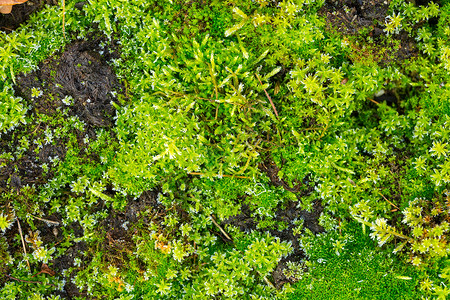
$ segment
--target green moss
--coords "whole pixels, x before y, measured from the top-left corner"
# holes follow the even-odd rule
[[[308,247],[308,254],[310,258],[308,265],[309,271],[303,278],[293,285],[295,292],[287,299],[420,299],[419,282],[420,273],[404,265],[403,261],[394,255],[379,250],[370,238],[362,233],[359,227],[354,224],[350,228],[342,232],[342,238],[334,232],[317,238],[311,237],[311,243]],[[333,242],[340,239],[345,242],[344,250],[338,256],[333,249]]]
[[[60,240],[47,237],[38,253],[50,253],[49,267],[53,269],[66,254],[77,259],[68,271],[53,277],[60,289],[64,279],[73,281],[88,297],[168,299],[172,298],[239,299],[250,295],[272,299],[281,298],[290,291],[288,284],[282,291],[271,288],[272,274],[280,259],[292,251],[287,241],[279,241],[265,231],[284,230],[293,225],[275,219],[276,211],[287,207],[312,211],[320,205],[323,212],[319,221],[328,232],[314,237],[307,228],[309,220],[293,220],[296,236],[309,257],[308,270],[302,270],[303,262],[290,263],[290,273],[303,278],[294,285],[290,299],[416,299],[423,297],[444,297],[448,291],[449,213],[450,168],[449,163],[450,117],[449,86],[450,52],[449,1],[418,6],[411,1],[391,0],[385,22],[371,24],[383,32],[375,40],[372,26],[361,28],[350,36],[332,28],[322,13],[331,7],[322,0],[269,1],[165,0],[136,1],[92,0],[81,9],[75,8],[76,1],[66,0],[64,37],[59,6],[48,7],[32,16],[27,24],[8,35],[0,35],[0,133],[6,136],[1,141],[0,168],[2,221],[1,256],[12,248],[10,264],[5,269],[18,279],[47,282],[47,274],[32,275],[23,259],[20,237],[13,230],[17,218],[32,232],[38,228],[37,218],[58,217]],[[16,94],[14,87],[17,74],[31,71],[70,41],[83,39],[95,31],[119,45],[118,58],[109,61],[120,81],[126,82],[126,95],[120,95],[113,127],[94,130],[62,108],[50,107],[61,99],[42,90],[46,115],[37,113]],[[27,155],[41,156],[43,147],[49,148],[61,146],[66,154],[39,166],[43,175],[30,186],[13,186],[11,173],[28,172]],[[52,294],[53,286],[3,279],[0,294],[5,299]],[[240,231],[229,218],[238,215],[251,222],[254,232]],[[414,44],[410,58],[400,61],[395,56],[405,42]],[[34,251],[28,257],[33,271],[40,271],[42,260]],[[127,225],[121,221],[136,215],[139,221]],[[148,196],[149,189],[158,194],[157,200]],[[112,235],[125,232],[119,242]],[[32,96],[41,98],[39,89],[35,89]]]

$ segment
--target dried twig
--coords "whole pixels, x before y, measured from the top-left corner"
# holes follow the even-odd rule
[[[4,274],[9,278],[20,282],[31,283],[36,283],[48,285],[52,286],[56,288],[58,287],[54,284],[50,283],[46,283],[39,281],[29,281],[16,278],[11,276],[7,274]]]
[[[321,133],[320,138],[319,136],[319,140],[323,137],[330,124],[330,120],[326,125],[322,132]]]
[[[212,215],[210,216],[212,221],[215,226],[217,226],[222,233],[223,234],[224,234],[227,239],[232,240],[229,236],[215,220],[213,216]]]
[[[380,103],[370,98],[367,99],[369,100],[377,105],[380,105]]]
[[[64,39],[66,39],[65,30],[65,0],[62,0],[62,4],[63,14],[62,18],[63,26],[63,33]]]
[[[25,244],[25,243],[22,232],[20,223],[18,217],[17,220],[19,232],[21,239],[23,247],[24,253],[25,253],[25,257],[28,267],[31,273],[31,269],[30,264],[28,260],[27,255]]]
[[[300,130],[302,131],[307,131],[320,130],[325,128],[323,127],[309,127],[311,128],[306,128]]]
[[[268,280],[266,276],[262,276],[264,280],[268,285],[274,289],[275,289],[275,287],[273,283]],[[259,272],[258,273],[261,277],[261,274]]]
[[[47,274],[51,276],[55,276],[56,274],[54,270],[53,272],[53,270],[49,268],[47,264],[43,263],[41,267],[41,271],[40,271],[31,277],[34,277],[38,275],[43,273]]]
[[[225,177],[229,177],[243,179],[252,179],[249,177],[244,176],[230,175],[217,175],[218,178],[220,176]],[[196,175],[201,176],[205,175],[204,173],[196,172],[191,172],[187,174],[190,175]]]
[[[392,211],[400,210],[399,207],[394,204],[390,201],[382,194],[377,190],[376,192],[386,201],[394,207],[397,209],[395,210]],[[352,180],[349,178],[347,178],[347,179],[352,185],[356,187],[356,183]]]
[[[264,91],[271,104],[272,107],[277,118],[279,118],[279,116],[276,109],[274,104],[270,96],[266,90],[266,89],[263,88]],[[263,85],[261,80],[258,74],[256,74],[256,76],[259,81],[261,85]]]
[[[385,200],[394,207],[398,210],[400,210],[399,207],[398,207],[390,201],[383,195],[378,191],[376,192],[384,198],[384,200]]]
[[[45,219],[31,215],[34,218],[41,221],[56,225],[59,225],[60,223],[56,221],[52,221],[47,219]]]

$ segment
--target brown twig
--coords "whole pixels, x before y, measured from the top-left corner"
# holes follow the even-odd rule
[[[7,274],[4,274],[9,278],[20,282],[31,283],[36,283],[48,285],[52,286],[56,288],[57,288],[57,286],[51,283],[46,283],[39,281],[29,281],[16,278],[11,276]]]
[[[339,235],[342,236],[341,221],[340,217],[338,220],[339,221],[338,226],[339,231]]]
[[[230,175],[221,175],[223,177],[229,177],[243,179],[250,179],[252,178],[244,176]],[[200,176],[205,175],[204,173],[196,172],[191,172],[187,174],[190,175],[196,175]],[[218,177],[221,176],[219,175],[215,175]]]
[[[185,94],[179,92],[168,90],[164,90],[166,91],[164,92],[163,91],[159,91],[152,93],[155,94],[161,94],[167,96],[167,93],[164,93],[166,92],[169,92],[179,97],[184,97],[191,96],[197,99],[199,99],[209,101],[212,103],[217,102],[217,101],[213,99],[200,97],[195,95],[191,95]]]
[[[367,99],[374,103],[378,105],[380,105],[380,103],[370,98]]]
[[[276,109],[274,104],[270,96],[266,90],[266,89],[263,88],[264,91],[271,104],[272,107],[277,118],[279,118],[279,116]],[[261,80],[258,74],[256,74],[256,76],[259,81],[261,85],[263,85]]]
[[[17,220],[19,232],[21,239],[23,247],[24,253],[25,253],[25,257],[28,267],[31,273],[31,269],[30,264],[28,260],[27,255],[25,243],[22,232],[20,223],[18,217]]]
[[[319,140],[323,137],[330,124],[330,120],[326,125],[322,132],[321,133],[320,138],[319,136]]]
[[[325,128],[323,127],[309,127],[311,128],[306,128],[300,130],[302,131],[307,131],[320,130]]]
[[[217,103],[218,97],[218,88],[212,65],[208,64],[209,68],[209,71],[214,87],[216,99],[215,100]],[[219,106],[221,104],[217,104],[215,112],[215,118],[217,121]]]
[[[378,194],[384,198],[384,200],[385,200],[394,207],[398,210],[400,210],[399,207],[398,207],[390,201],[383,195],[382,196],[381,192],[377,191]]]
[[[41,266],[41,271],[40,271],[32,276],[32,278],[38,275],[43,273],[47,274],[51,276],[55,276],[56,274],[54,270],[53,272],[53,270],[49,268],[47,264],[43,263]]]
[[[63,14],[62,18],[63,26],[63,33],[64,39],[66,39],[65,30],[65,0],[62,0],[62,4]]]
[[[212,221],[215,226],[219,228],[219,229],[222,233],[223,234],[224,234],[227,239],[232,240],[229,236],[215,220],[213,216],[212,215],[210,216]]]
[[[53,221],[46,219],[41,218],[31,215],[32,217],[41,221],[56,225],[59,225],[60,223],[56,221]]]

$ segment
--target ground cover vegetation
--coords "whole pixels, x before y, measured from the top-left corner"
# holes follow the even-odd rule
[[[49,2],[16,29],[3,25],[0,35],[0,296],[5,299],[414,299],[445,299],[449,297],[450,163],[450,1],[425,1],[225,0],[165,0],[153,1],[92,0],[84,2],[66,0],[64,5]]]

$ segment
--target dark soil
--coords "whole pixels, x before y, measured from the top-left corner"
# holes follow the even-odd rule
[[[139,199],[135,200],[130,199],[124,209],[120,211],[112,209],[109,213],[107,218],[100,223],[99,228],[105,238],[100,244],[105,254],[105,258],[109,263],[121,268],[126,268],[127,256],[132,255],[135,250],[135,243],[132,236],[136,233],[136,225],[138,221],[147,225],[152,218],[157,218],[159,214],[165,215],[165,210],[163,206],[157,203],[157,192],[153,191],[143,192]],[[71,242],[64,254],[55,258],[49,262],[48,266],[53,276],[61,277],[64,271],[71,269],[75,269],[75,271],[65,277],[66,283],[62,291],[55,291],[55,295],[58,295],[64,299],[74,299],[78,297],[89,299],[85,291],[80,291],[71,280],[74,276],[77,268],[75,265],[75,258],[82,259],[81,267],[90,264],[85,258],[94,255],[86,242]],[[34,223],[38,231],[43,244],[47,246],[64,243],[64,237],[63,230],[73,238],[79,238],[84,235],[84,231],[78,222],[63,226],[59,215],[52,215],[45,218],[51,221],[57,222],[60,224],[51,224],[37,220]],[[12,242],[18,233],[17,221],[4,235],[8,242],[10,253],[22,253],[22,248],[21,244]],[[30,225],[22,221],[21,225],[24,236],[32,232]],[[39,265],[32,265],[32,273],[36,274],[43,270],[43,266]],[[0,273],[0,284],[12,280]],[[149,210],[153,213],[150,217],[144,214]],[[104,203],[101,203],[97,209],[104,209]],[[52,277],[48,273],[43,276]],[[38,277],[34,281],[39,281]],[[6,270],[5,274],[9,274]]]
[[[276,212],[275,220],[288,224],[287,228],[281,231],[273,229],[269,230],[271,235],[279,238],[283,241],[291,242],[294,252],[287,257],[281,260],[278,265],[273,274],[274,283],[277,288],[281,288],[283,284],[292,281],[285,276],[283,272],[286,267],[286,262],[290,261],[299,262],[307,258],[301,249],[297,237],[293,235],[293,230],[295,226],[292,221],[302,219],[304,220],[304,228],[309,229],[312,233],[317,234],[325,230],[319,225],[318,220],[323,209],[319,201],[316,201],[311,212],[297,208],[299,203],[290,201],[282,207],[280,206]],[[223,222],[223,225],[229,224],[239,228],[242,231],[248,232],[261,230],[257,228],[258,221],[253,218],[251,210],[247,206],[243,203],[241,213],[228,219]]]
[[[396,45],[383,39],[385,35],[383,30],[386,18],[388,15],[389,2],[384,0],[338,0],[327,0],[318,13],[326,18],[328,30],[338,32],[347,36],[365,40],[371,39],[374,42],[349,43],[355,55],[350,59],[362,61],[369,58],[383,64],[389,63],[395,60],[403,60],[417,56],[418,51],[415,46],[415,41],[404,32],[392,37],[400,43]]]
[[[18,5],[14,5],[10,14],[0,14],[0,29],[5,32],[8,33],[16,29],[23,23],[27,21],[30,15],[42,9],[46,5],[57,5],[59,1],[55,0],[30,0],[26,2]]]
[[[26,155],[21,156],[19,159],[15,159],[9,162],[5,159],[0,159],[7,162],[7,164],[0,168],[0,192],[6,191],[8,186],[16,190],[20,190],[21,187],[27,184],[31,185],[36,184],[44,183],[42,173],[42,169],[39,165],[37,156],[33,151],[28,151]],[[11,147],[8,145],[13,137],[10,136],[6,137],[2,136],[2,140],[0,142],[0,150],[3,152],[9,152]],[[14,140],[14,142],[19,142]]]
[[[110,127],[115,111],[111,103],[117,101],[115,94],[123,89],[119,83],[112,69],[106,62],[119,57],[118,51],[108,51],[118,47],[114,43],[105,48],[106,41],[100,37],[88,37],[86,41],[77,41],[70,45],[60,56],[56,55],[40,64],[38,70],[28,74],[19,76],[16,90],[18,94],[32,103],[36,113],[51,114],[57,110],[66,106],[62,100],[67,96],[73,98],[74,103],[70,107],[70,114],[76,116],[91,127]],[[33,87],[45,92],[44,95],[36,100],[31,96]]]
[[[270,179],[272,184],[276,186],[281,186],[286,190],[295,193],[301,192],[300,191],[302,187],[302,183],[297,181],[293,187],[289,186],[289,184],[284,180],[278,177],[278,173],[280,170],[278,166],[273,162],[272,161],[268,161],[261,164],[260,163],[259,169],[263,172],[267,174],[267,175]]]
[[[83,138],[86,134],[90,137],[95,136],[95,129],[102,127],[112,127],[115,111],[111,103],[118,100],[114,92],[120,93],[122,89],[112,69],[108,66],[107,61],[118,56],[114,50],[102,49],[100,45],[104,41],[101,37],[93,38],[86,41],[78,41],[68,46],[66,51],[47,60],[40,64],[38,70],[26,75],[22,74],[17,77],[16,94],[27,100],[33,107],[32,115],[41,114],[52,115],[63,109],[68,109],[69,115],[76,116],[86,124],[85,132],[76,132],[80,150],[84,148]],[[51,171],[47,176],[43,176],[41,164],[50,162],[52,158],[58,157],[63,160],[66,152],[65,145],[67,141],[63,138],[52,143],[43,145],[39,150],[36,144],[30,143],[29,149],[22,155],[9,162],[4,159],[0,162],[7,164],[0,168],[0,190],[5,189],[9,182],[11,187],[18,189],[23,185],[43,184],[52,176]],[[32,138],[36,139],[43,138],[44,132],[49,125],[31,123],[26,126],[21,126],[12,133],[2,135],[0,142],[0,151],[14,153],[20,144],[20,137],[24,136],[28,139]],[[33,99],[31,92],[34,87],[43,92],[42,96]],[[61,101],[67,96],[73,97],[73,104],[68,106]],[[110,49],[116,49],[118,45],[112,44]],[[99,159],[93,156],[94,160]]]
[[[44,245],[48,246],[63,243],[64,239],[62,231],[70,232],[71,237],[75,238],[79,238],[83,236],[83,230],[79,223],[73,223],[69,225],[63,226],[60,221],[60,216],[56,215],[52,215],[45,218],[48,220],[59,223],[56,224],[38,220],[34,221],[35,230],[26,222],[20,221],[22,231],[25,238],[39,232],[39,237]],[[47,269],[46,275],[40,275],[47,277],[58,276],[62,276],[63,271],[67,270],[71,267],[74,267],[74,259],[77,257],[84,260],[83,252],[87,250],[87,244],[84,242],[77,243],[72,243],[70,247],[65,251],[63,255],[56,258],[47,265],[31,265],[31,272],[36,276],[43,270]],[[5,236],[8,242],[8,252],[17,255],[23,253],[23,249],[20,242],[13,242],[18,234],[19,231],[17,222],[14,222],[13,226],[5,232]],[[55,291],[55,294],[62,296],[60,297],[71,299],[76,296],[84,296],[68,278],[66,285],[62,291]],[[6,271],[4,274],[0,274],[0,284],[12,280],[4,275],[10,273]],[[33,280],[37,284],[41,284],[38,277]],[[30,244],[27,243],[28,252],[32,251]]]
[[[143,213],[150,209],[153,212],[160,212],[165,211],[163,207],[157,203],[157,191],[146,191],[136,200],[129,199],[129,200],[124,210],[113,210],[109,213],[107,218],[99,225],[104,234],[105,238],[103,245],[105,252],[110,263],[119,267],[124,267],[124,264],[127,260],[127,255],[131,255],[135,249],[135,242],[133,242],[133,236],[136,232],[136,226],[138,221],[146,224],[150,223],[151,219]]]
[[[34,201],[24,194],[24,186],[42,186],[53,177],[52,171],[43,174],[42,164],[51,162],[54,157],[65,158],[68,138],[64,137],[56,139],[51,143],[43,144],[40,148],[32,141],[42,140],[46,129],[54,129],[61,125],[47,124],[37,115],[57,116],[64,108],[70,116],[76,116],[86,124],[84,131],[74,130],[80,149],[87,148],[82,139],[87,135],[92,138],[97,128],[112,128],[115,111],[111,103],[118,100],[113,92],[120,93],[122,89],[112,69],[107,63],[110,59],[118,57],[117,46],[114,42],[108,44],[104,38],[93,36],[84,41],[77,41],[68,46],[65,51],[50,58],[39,65],[39,69],[29,74],[21,74],[17,77],[16,94],[24,98],[32,108],[29,113],[29,122],[2,136],[0,140],[0,153],[12,153],[14,157],[0,161],[4,166],[0,167],[0,193],[13,191],[17,196],[15,201],[21,201],[22,205]],[[44,245],[49,246],[68,242],[62,238],[68,234],[72,239],[84,236],[83,228],[77,223],[62,226],[60,215],[46,215],[44,211],[45,219],[60,223],[55,224],[33,219],[33,227],[22,219],[20,219],[23,236],[37,231]],[[130,202],[123,213],[112,212],[103,225],[105,236],[114,242],[106,245],[119,250],[122,240],[129,241],[132,233],[124,230],[123,223],[133,224],[137,219],[137,214],[147,205],[148,200]],[[71,242],[64,254],[49,262],[50,272],[60,277],[65,269],[76,268],[73,261],[78,257],[83,261],[82,265],[87,264],[85,253],[89,250],[85,242]],[[23,251],[21,243],[15,239],[19,232],[17,222],[4,233],[9,252],[13,255],[22,255]],[[70,275],[62,292],[56,292],[63,298],[86,297],[85,293],[77,288],[71,281],[72,275]],[[21,144],[20,141],[23,136],[29,141],[29,147],[20,155],[16,153]],[[46,266],[35,265],[30,267],[35,275],[46,268]],[[30,93],[34,87],[42,91],[42,96],[33,98]],[[85,156],[83,149],[80,155],[89,160],[100,161],[95,155]],[[13,280],[2,273],[0,277],[0,284]],[[73,99],[70,107],[61,100],[70,95]],[[47,273],[39,276],[52,276]],[[30,244],[26,246],[30,251]]]
[[[83,254],[88,250],[88,245],[84,242],[77,242],[79,243],[74,243],[65,251],[63,255],[56,258],[50,262],[52,268],[55,272],[57,276],[61,276],[64,271],[75,267],[74,263],[76,258],[81,259],[83,264],[87,264],[86,258]],[[57,292],[61,297],[65,299],[73,299],[74,297],[87,296],[82,292],[81,292],[71,280],[73,276],[72,274],[66,279],[66,283],[62,292]],[[78,223],[72,223],[69,227],[72,232],[74,238],[79,238],[84,235],[84,231]],[[52,234],[58,233],[57,238],[59,236],[59,232],[58,227],[54,227],[57,229]],[[62,239],[62,233],[61,236]]]
[[[309,229],[313,234],[317,234],[323,232],[324,228],[320,226],[318,220],[323,210],[321,203],[317,200],[313,204],[312,211],[303,210],[298,208],[298,202],[291,201],[278,206],[275,215],[275,221],[283,223],[287,225],[284,230],[270,229],[269,231],[271,235],[280,238],[281,241],[291,242],[294,252],[287,257],[282,259],[279,263],[272,275],[276,287],[281,288],[286,282],[293,282],[290,278],[286,278],[283,271],[287,268],[286,263],[290,261],[295,262],[301,262],[307,258],[301,249],[298,241],[298,237],[294,236],[293,231],[295,227],[294,220],[303,220],[304,228]],[[260,166],[260,169],[267,174],[274,186],[281,186],[285,189],[296,194],[298,199],[312,192],[312,187],[306,188],[305,184],[301,182],[296,182],[294,186],[290,187],[285,180],[278,177],[279,168],[272,161],[268,161]],[[249,206],[244,203],[241,206],[241,213],[224,221],[223,225],[229,224],[234,226],[245,232],[256,231],[266,231],[257,228],[258,220],[252,217],[253,213]]]

